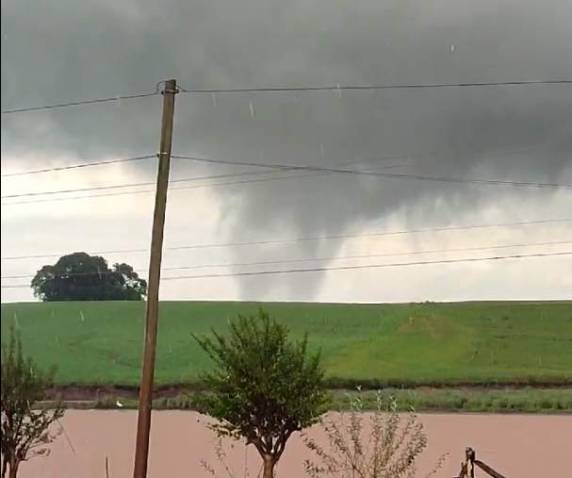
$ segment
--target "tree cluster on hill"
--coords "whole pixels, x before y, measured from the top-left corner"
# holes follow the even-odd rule
[[[53,265],[44,265],[36,274],[31,283],[35,296],[45,301],[94,300],[142,300],[146,294],[147,284],[145,280],[140,278],[131,265],[123,263],[117,263],[110,269],[106,260],[100,256],[92,256],[84,252],[76,252],[62,257]]]

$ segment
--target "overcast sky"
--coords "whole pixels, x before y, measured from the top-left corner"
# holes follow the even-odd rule
[[[529,0],[393,0],[343,1],[339,0],[159,1],[61,0],[57,2],[6,0],[2,2],[2,110],[94,98],[151,92],[159,81],[175,77],[184,88],[408,84],[572,79],[572,3],[568,0],[533,1]],[[204,164],[174,158],[171,179],[251,172],[235,179],[201,180],[173,184],[168,203],[165,247],[249,241],[284,241],[273,244],[165,250],[163,277],[236,273],[280,269],[321,268],[572,251],[572,222],[390,235],[372,233],[572,218],[572,190],[305,172],[267,172],[252,167]],[[572,184],[572,85],[535,85],[494,87],[336,92],[209,94],[177,95],[173,152],[229,161],[309,165],[435,177]],[[300,300],[362,302],[503,299],[572,299],[572,255],[495,261],[248,276],[164,280],[161,289],[162,299],[263,300]],[[2,199],[2,286],[25,284],[31,279],[9,277],[31,274],[58,257],[39,257],[15,260],[8,257],[95,251],[145,249],[149,245],[153,197],[148,185],[120,190],[138,193],[76,199],[100,191]],[[157,153],[162,97],[152,97],[62,109],[2,116],[2,174]],[[153,181],[157,161],[150,159],[107,166],[2,178],[2,196]],[[144,252],[103,253],[110,262],[129,262],[145,277],[148,255]],[[2,301],[33,300],[30,288],[2,288]],[[293,238],[323,239],[285,242]]]

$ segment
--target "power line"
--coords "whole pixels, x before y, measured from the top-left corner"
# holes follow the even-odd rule
[[[331,240],[338,240],[355,238],[393,236],[424,233],[429,233],[493,228],[526,226],[531,225],[550,224],[568,222],[572,221],[572,217],[568,218],[548,219],[490,224],[483,224],[460,226],[444,226],[438,227],[407,230],[385,231],[368,233],[350,234],[340,234],[317,236],[306,236],[292,238],[218,243],[195,244],[165,247],[166,250],[177,250],[200,249],[234,247],[289,244],[294,243]],[[31,259],[55,257],[60,257],[66,253],[47,253],[47,254],[12,256],[1,257],[2,261]],[[140,248],[138,249],[128,249],[93,251],[88,253],[97,255],[110,254],[137,253],[148,252],[148,248]]]
[[[320,267],[297,269],[288,269],[264,271],[259,271],[228,273],[218,273],[197,275],[175,276],[163,277],[165,281],[172,280],[217,278],[272,275],[278,275],[296,273],[311,273],[331,271],[341,271],[367,269],[391,268],[442,264],[465,263],[517,259],[563,256],[572,255],[572,251],[562,251],[564,252],[523,254],[517,254],[501,256],[477,257],[424,261],[420,261],[401,263],[389,263],[347,266]],[[26,288],[30,286],[23,284],[14,284],[10,285],[2,285],[1,288]]]
[[[381,257],[391,257],[443,253],[476,251],[528,247],[547,246],[568,244],[572,243],[572,240],[558,240],[556,241],[551,241],[505,244],[497,245],[425,250],[391,253],[370,254],[301,258],[246,262],[200,264],[189,266],[163,267],[162,271],[186,270],[210,268],[258,266],[259,265],[273,265],[295,263],[348,260],[351,259],[367,259]],[[94,272],[66,273],[65,277],[78,276],[95,275],[118,274],[115,271],[103,272],[92,271]],[[22,279],[34,277],[36,273],[28,274],[1,276],[1,279]],[[145,267],[140,267],[137,269],[142,269]]]
[[[1,199],[11,199],[15,198],[69,193],[76,192],[85,192],[132,187],[138,187],[154,185],[154,182],[142,182],[140,183],[125,183],[117,185],[70,189],[40,192],[31,192],[2,196]],[[3,203],[6,206],[25,204],[83,199],[147,193],[153,192],[155,189],[148,189],[137,191],[127,191],[114,193],[63,197],[59,198],[50,198],[25,201],[18,201]],[[280,180],[292,178],[300,178],[310,176],[320,176],[324,174],[313,174],[295,175],[263,178],[261,179],[251,179],[218,183],[212,183],[191,187],[171,188],[170,191],[195,189],[207,187],[253,183]],[[272,174],[277,174],[272,172],[265,171],[263,172],[248,172],[232,173],[199,177],[185,178],[170,180],[169,183],[177,183],[203,180],[207,180],[239,177],[244,176],[258,176]],[[383,167],[380,169],[387,169],[404,166],[402,164],[396,164]],[[382,158],[378,160],[393,159],[397,156]],[[288,168],[282,168],[279,172],[287,172]]]
[[[401,173],[384,173],[373,171],[350,170],[307,166],[268,166],[256,163],[256,166],[283,171],[296,170],[312,171],[317,173],[334,174],[339,173],[355,175],[432,181],[454,183],[471,183],[491,185],[502,185],[520,187],[548,188],[561,189],[572,189],[572,185],[565,185],[553,183],[545,183],[459,178],[432,177]],[[142,182],[138,183],[126,183],[117,185],[36,192],[30,192],[1,196],[0,199],[14,199],[24,197],[31,197],[79,192],[85,192],[118,189],[133,187],[151,186],[155,182]],[[137,191],[126,191],[117,193],[86,195],[47,199],[43,198],[36,200],[7,202],[3,206],[83,199],[147,193],[152,193],[153,189]],[[242,184],[247,184],[313,176],[321,176],[325,174],[310,174],[275,177],[268,177],[260,179],[250,179],[207,184],[190,187],[172,188],[171,191]],[[248,176],[258,176],[270,174],[266,172],[252,173],[242,172],[171,180],[168,183],[176,183],[239,177]],[[203,161],[195,158],[179,156],[172,156],[172,158],[187,159]],[[246,165],[244,163],[224,162],[222,164]],[[403,166],[401,165],[391,165],[386,169]]]
[[[349,91],[360,91],[394,89],[422,89],[472,87],[515,86],[540,85],[567,85],[572,84],[572,80],[562,79],[550,80],[511,81],[497,82],[474,82],[452,83],[414,84],[361,85],[337,85],[306,87],[273,87],[251,88],[222,88],[188,89],[180,88],[180,92],[190,94],[205,93],[209,94],[226,93],[267,93],[290,92]],[[53,104],[8,109],[0,112],[4,115],[58,109],[77,106],[112,102],[120,100],[129,100],[159,95],[159,84],[154,92],[90,99]]]
[[[32,170],[26,171],[2,174],[1,177],[11,177],[37,174],[61,171],[92,167],[129,162],[138,161],[148,159],[156,158],[156,155],[146,155],[144,156],[140,156],[134,157],[100,161],[81,163],[65,166]]]
[[[28,192],[1,196],[0,199],[10,199],[15,198],[37,196],[61,194],[81,192],[85,192],[107,190],[134,187],[138,187],[154,185],[155,181],[146,181],[148,182],[130,183],[124,183],[115,185],[68,189],[33,192]],[[248,172],[241,172],[239,173],[233,173],[196,177],[182,178],[171,180],[168,183],[179,183],[196,181],[237,177],[244,176],[255,176],[263,174],[269,174],[266,172],[260,172],[256,173]],[[129,194],[137,191],[127,191],[123,194]],[[145,192],[150,192],[154,190],[144,191]]]
[[[231,181],[216,183],[210,183],[201,185],[180,187],[174,187],[169,189],[169,194],[174,191],[189,190],[243,184],[259,183],[289,179],[323,176],[331,173],[312,173],[308,174],[302,174],[283,176],[275,176],[263,178]],[[71,200],[88,199],[127,195],[146,194],[154,192],[153,188],[144,190],[132,191],[87,195],[72,196],[57,198],[49,198],[24,201],[16,201],[1,204],[5,207],[6,206],[51,202],[55,202]],[[266,174],[274,174],[271,172],[263,172],[259,173],[248,173],[254,176]]]
[[[514,181],[487,179],[465,178],[452,178],[446,177],[430,176],[402,173],[387,173],[367,171],[362,171],[350,169],[331,168],[306,165],[296,165],[259,163],[255,162],[232,161],[192,156],[172,155],[173,158],[189,160],[199,162],[257,167],[282,170],[293,170],[320,171],[343,174],[348,174],[370,176],[386,178],[418,180],[451,183],[468,183],[484,185],[543,188],[566,189],[572,189],[572,185],[566,185],[554,183],[545,183],[525,181]]]
[[[2,196],[1,195],[0,199],[6,199],[35,196],[70,193],[77,192],[86,192],[110,189],[154,185],[156,182],[142,182],[138,183],[125,183],[117,185],[70,189],[22,193]],[[81,164],[58,168],[52,168],[20,173],[16,173],[5,175],[10,176],[28,174],[58,170],[70,169],[128,161],[153,158],[152,154],[145,156],[108,161]],[[170,180],[171,183],[183,182],[201,180],[219,179],[246,176],[257,176],[267,174],[269,172],[255,173],[242,172],[238,173],[225,174]],[[392,155],[376,158],[376,160],[384,160],[409,158],[411,155]],[[80,196],[76,198],[90,197],[88,196]],[[287,170],[291,168],[280,168],[283,170]],[[30,201],[22,204],[36,202]],[[19,202],[9,204],[20,204]],[[355,162],[351,160],[350,164]],[[128,194],[131,192],[127,192],[123,194]],[[101,197],[102,195],[93,197]]]
[[[202,265],[184,266],[164,268],[163,270],[183,270],[209,268],[230,267],[237,267],[261,265],[270,265],[294,263],[347,260],[350,259],[362,259],[378,257],[392,257],[427,254],[489,250],[512,248],[554,245],[571,244],[572,240],[562,240],[558,241],[548,241],[532,243],[517,243],[500,245],[457,248],[441,249],[426,250],[392,253],[369,254],[319,257],[259,261],[236,263],[206,264]]]
[[[131,187],[154,185],[153,181],[145,183],[129,183],[118,185],[40,192],[23,193],[16,195],[3,196],[2,198],[12,198],[76,192],[84,192]],[[154,188],[140,191],[130,191],[114,193],[63,197],[59,198],[9,202],[4,204],[6,206],[47,202],[55,202],[71,200],[96,198],[147,193],[153,192]],[[319,175],[320,171],[313,171],[317,174],[294,175],[248,180],[233,181],[203,185],[193,187],[173,188],[169,190],[184,190],[218,186],[255,183],[313,176],[322,176],[333,172],[327,169]],[[424,157],[428,155],[435,155],[439,152],[432,152],[420,154],[407,154],[391,155],[357,161],[358,163],[396,159],[410,159],[414,157]],[[220,179],[228,177],[249,176],[257,176],[272,173],[239,173],[233,174],[174,180],[170,182],[186,181],[204,179]],[[218,162],[224,164],[236,165],[238,163],[229,161],[207,160],[207,158],[191,157],[179,157],[184,159],[207,162]],[[295,169],[311,169],[307,167],[279,165],[275,170],[284,171]],[[519,148],[521,149],[504,151],[503,154],[516,154],[532,148]],[[387,169],[404,166],[399,163],[382,168]],[[242,165],[261,167],[260,163],[249,163]],[[375,173],[375,171],[359,171],[360,174]],[[339,164],[352,164],[356,161],[336,163]],[[37,172],[47,172],[53,169],[44,169]],[[100,164],[112,163],[108,161]],[[87,163],[96,165],[100,163]],[[140,159],[153,157],[147,156]],[[128,158],[128,160],[140,158]]]
[[[310,236],[286,239],[234,242],[214,244],[199,244],[178,246],[167,248],[171,250],[192,249],[250,246],[255,245],[275,245],[292,243],[322,241],[323,240],[336,240],[366,237],[372,237],[393,236],[434,232],[441,232],[465,230],[494,228],[501,227],[515,227],[525,225],[533,225],[566,222],[572,221],[572,218],[564,218],[562,219],[554,219],[516,222],[510,223],[485,224],[462,226],[449,226],[408,230],[388,231],[354,234],[341,234],[318,236]]]
[[[190,89],[180,88],[181,93],[198,94],[257,93],[303,92],[350,91],[364,91],[394,89],[425,89],[444,88],[475,87],[512,86],[543,85],[567,85],[572,84],[572,80],[564,79],[559,80],[541,80],[519,81],[489,82],[436,83],[418,84],[396,84],[374,85],[334,85],[302,87],[281,87],[241,88],[194,88]]]
[[[83,199],[150,193],[154,192],[154,189],[144,189],[146,190],[127,191],[112,193],[90,195],[72,196],[57,198],[45,198],[33,200],[8,202],[2,205],[6,206],[70,200]],[[69,193],[74,192],[84,192],[132,187],[137,187],[154,185],[154,182],[143,182],[141,183],[128,183],[116,185],[53,191],[30,193],[2,196],[1,199],[5,199],[29,196],[33,196]],[[259,179],[251,179],[218,183],[211,183],[188,187],[170,188],[169,192],[181,190],[186,190],[217,186],[254,183],[292,178],[300,178],[310,176],[307,174],[303,175],[294,175],[278,177],[270,177]],[[272,174],[272,172],[244,172],[198,177],[185,178],[170,180],[169,183],[176,183],[237,177],[248,176],[258,176]]]
[[[324,172],[311,172],[308,174],[293,174],[285,176],[274,176],[262,178],[240,180],[206,184],[202,185],[170,188],[168,192],[183,190],[188,190],[245,184],[261,183],[273,181],[280,181],[288,179],[293,179],[324,176],[332,174],[329,170]],[[89,195],[73,196],[58,198],[50,198],[25,201],[16,201],[3,204],[9,206],[27,204],[73,200],[98,198],[127,195],[144,194],[151,193],[155,189],[146,189],[148,190],[131,191]],[[255,176],[274,173],[269,172],[263,172],[261,173],[247,173],[243,174]],[[405,166],[397,164],[384,167],[381,169],[387,169]],[[282,172],[287,172],[287,168],[279,168],[278,173],[274,174],[278,174]]]
[[[127,158],[80,163],[64,166],[32,170],[17,172],[1,174],[1,177],[11,177],[29,175],[62,171],[83,168],[101,166],[112,164],[136,161],[147,159],[153,159],[157,157],[156,155],[146,155]],[[361,160],[358,162],[368,162],[380,160],[401,159],[411,159],[415,157],[420,158],[441,154],[437,151],[430,152],[411,154],[397,154],[384,156],[367,160]],[[528,151],[536,146],[501,151],[500,154],[517,154]],[[343,162],[340,164],[351,164],[355,161]]]
[[[160,94],[159,89],[161,82],[159,82],[156,87],[155,91],[151,92],[134,94],[83,100],[66,102],[62,103],[16,108],[1,111],[1,114],[5,115],[21,113],[34,112],[45,110],[61,109],[62,108],[104,103],[110,102],[114,102],[122,100],[129,100],[155,96]]]
[[[198,279],[211,278],[234,277],[250,276],[273,275],[296,273],[306,273],[332,271],[353,270],[379,268],[407,267],[412,266],[442,264],[460,263],[517,259],[572,255],[572,251],[563,251],[565,252],[524,254],[516,254],[504,256],[497,256],[473,258],[448,259],[428,261],[419,261],[403,263],[393,263],[345,266],[321,267],[298,269],[290,269],[229,273],[220,273],[197,275],[164,277],[163,280]]]
[[[128,191],[111,193],[97,194],[89,194],[78,196],[71,196],[55,198],[47,198],[30,200],[18,201],[2,203],[2,207],[18,205],[32,204],[64,201],[86,199],[131,195],[142,194],[147,194],[155,191],[152,189],[144,189],[146,190]]]
[[[122,275],[120,271],[109,270],[107,271],[101,271],[79,272],[69,272],[62,274],[52,274],[56,277],[61,278],[89,276],[95,276],[102,277],[108,275]],[[12,275],[6,276],[2,276],[1,279],[23,279],[35,277],[36,273],[31,274]]]

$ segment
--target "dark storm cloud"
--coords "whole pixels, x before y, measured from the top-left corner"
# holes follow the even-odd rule
[[[535,2],[384,1],[350,2],[335,1],[161,2],[39,2],[10,0],[2,3],[2,108],[153,90],[156,81],[175,76],[186,88],[285,85],[417,83],[572,78],[571,4],[567,1]],[[375,171],[387,166],[400,166],[392,171],[457,177],[472,176],[560,182],[571,163],[572,97],[569,87],[535,86],[527,87],[367,92],[359,93],[279,94],[178,96],[175,150],[229,160],[328,165],[350,164]],[[303,178],[215,189],[224,197],[231,230],[241,236],[275,231],[314,234],[362,226],[397,211],[417,220],[446,222],[486,201],[509,194],[536,194],[541,201],[544,193],[437,183],[309,174]],[[143,154],[156,150],[160,98],[47,113],[36,113],[3,118],[3,153],[54,155],[70,152],[88,160],[98,156]],[[334,253],[337,244],[306,243],[306,253]],[[402,154],[412,157],[382,161],[385,156]],[[264,281],[248,283],[264,288]],[[296,286],[307,288],[306,280]]]

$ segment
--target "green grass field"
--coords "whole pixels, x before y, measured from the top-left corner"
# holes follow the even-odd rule
[[[479,303],[442,303],[375,305],[268,303],[263,305],[275,317],[287,324],[294,335],[300,337],[307,331],[312,349],[321,349],[327,374],[334,386],[349,388],[360,382],[369,387],[390,383],[396,385],[432,384],[447,385],[463,383],[484,384],[572,384],[572,302],[483,302]],[[13,323],[20,332],[26,352],[43,366],[57,365],[57,384],[135,385],[138,381],[143,332],[144,304],[135,302],[71,302],[67,303],[37,303],[3,304],[1,310],[2,341],[6,339],[8,326]],[[195,342],[190,333],[205,334],[212,328],[223,330],[236,315],[255,312],[261,304],[222,302],[166,302],[161,305],[156,381],[161,384],[191,384],[200,381],[200,373],[211,365]]]

